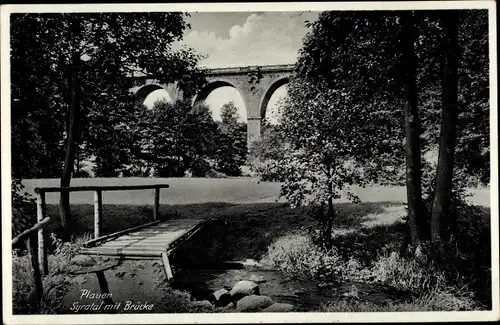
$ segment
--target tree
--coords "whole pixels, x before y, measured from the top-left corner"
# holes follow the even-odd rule
[[[261,131],[261,138],[253,142],[249,148],[248,163],[250,170],[260,176],[263,181],[275,181],[279,182],[284,181],[284,175],[280,175],[280,166],[279,162],[283,160],[287,151],[287,142],[285,137],[279,128],[279,125],[274,126],[264,121]]]
[[[179,84],[186,96],[192,95],[194,90],[201,82],[202,78],[196,67],[199,57],[189,49],[173,50],[172,43],[181,40],[184,30],[190,26],[185,21],[186,14],[171,12],[167,13],[91,13],[51,14],[15,14],[11,16],[12,66],[16,67],[12,73],[13,107],[27,114],[46,108],[63,116],[52,141],[60,145],[60,134],[65,134],[66,144],[63,171],[61,177],[61,186],[69,186],[75,159],[75,148],[80,145],[82,128],[88,114],[97,108],[103,107],[112,108],[105,115],[113,115],[115,107],[124,102],[128,102],[132,95],[128,92],[133,85],[132,73],[141,72],[155,77],[161,83],[167,83],[179,80]],[[69,218],[69,193],[61,193],[61,222],[65,227]],[[31,107],[35,103],[42,103],[41,107]],[[127,122],[126,118],[119,122]]]
[[[247,154],[246,123],[242,123],[238,122],[239,115],[238,110],[232,101],[222,106],[221,111],[221,121],[219,124],[219,143],[216,150],[216,170],[231,176],[237,176],[241,175],[241,171],[240,167],[245,163]]]
[[[421,164],[421,156],[420,139],[421,127],[418,106],[417,108],[416,69],[415,41],[417,37],[414,17],[414,13],[410,11],[402,14],[401,21],[403,32],[401,33],[402,53],[404,84],[403,83],[405,100],[404,111],[404,120],[406,144],[406,181],[408,214],[408,218],[410,230],[411,242],[414,247],[418,247],[421,243],[421,239],[419,223],[422,223],[421,219],[423,214],[422,203]]]
[[[281,108],[280,139],[286,139],[286,150],[276,163],[266,170],[274,170],[284,181],[282,192],[293,205],[312,203],[326,206],[322,230],[325,241],[330,241],[335,214],[334,200],[340,198],[343,192],[349,198],[357,200],[348,188],[355,184],[364,185],[380,176],[365,169],[369,165],[380,166],[387,155],[403,157],[402,130],[399,124],[402,119],[402,111],[390,107],[402,106],[400,91],[400,80],[397,73],[398,69],[386,69],[387,61],[400,66],[399,46],[397,41],[400,37],[397,17],[393,14],[385,15],[369,12],[324,12],[312,25],[312,31],[306,36],[294,74],[288,88],[289,97]]]
[[[186,171],[190,170],[194,176],[204,176],[208,168],[208,161],[212,156],[214,146],[217,133],[217,126],[212,118],[209,108],[204,105],[197,105],[193,108],[189,100],[170,103],[163,101],[157,102],[151,111],[148,111],[148,120],[147,127],[149,135],[147,142],[143,147],[146,151],[146,159],[156,171],[157,175],[161,177],[183,177]]]
[[[439,154],[436,182],[436,186],[432,208],[431,223],[431,239],[435,248],[439,247],[441,243],[442,228],[441,224],[447,221],[451,201],[454,164],[454,157],[456,138],[456,128],[458,116],[458,61],[460,50],[458,43],[458,11],[451,11],[444,14],[442,20],[445,35],[443,45],[444,58],[442,84],[442,109]]]
[[[442,43],[445,35],[440,16],[447,13],[433,11],[425,12],[323,12],[315,23],[308,23],[312,30],[305,38],[295,70],[290,93],[293,99],[319,116],[301,116],[302,120],[288,120],[281,133],[288,128],[296,128],[296,139],[290,136],[290,130],[286,135],[287,144],[308,141],[312,129],[322,137],[338,132],[349,138],[351,129],[363,124],[364,139],[370,146],[367,153],[359,151],[350,158],[359,161],[363,182],[384,182],[398,184],[406,179],[408,198],[409,232],[413,246],[418,246],[421,241],[431,238],[430,221],[431,209],[427,207],[429,198],[434,199],[435,173],[430,162],[421,158],[439,147],[439,116],[441,108],[441,71]],[[461,14],[463,18],[459,28],[458,39],[467,56],[463,58],[465,65],[458,67],[458,106],[462,107],[466,105],[474,109],[458,110],[457,155],[453,160],[459,171],[456,175],[487,175],[488,137],[487,13],[478,11],[468,11]],[[295,152],[296,144],[291,147],[277,146],[285,151],[274,153],[270,150],[262,152],[269,157],[274,156],[277,160],[260,167],[263,173],[272,174],[274,178],[295,179],[296,183],[308,183],[312,177],[298,173],[287,175],[281,168],[280,163],[285,164],[286,151]],[[328,119],[329,110],[339,106],[344,107],[337,113],[346,118],[346,123],[337,123]],[[448,195],[456,195],[456,189],[460,183],[456,176],[452,181],[453,188],[445,186]],[[330,127],[339,130],[319,129],[316,121],[322,118],[328,120]],[[306,150],[321,152],[324,148],[306,144],[311,147],[305,150],[312,158],[315,154]],[[310,186],[297,185],[292,191],[309,191]],[[358,125],[350,125],[349,118],[358,118]],[[334,99],[343,93],[343,100]],[[401,172],[402,166],[406,166],[406,172]],[[479,160],[474,158],[474,153],[478,153]],[[425,207],[421,202],[425,197]],[[324,104],[324,109],[317,108]],[[326,185],[325,194],[329,191]]]

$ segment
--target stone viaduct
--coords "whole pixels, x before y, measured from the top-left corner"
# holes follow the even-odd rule
[[[261,123],[266,114],[268,103],[274,92],[280,87],[288,82],[288,78],[293,70],[294,65],[267,65],[265,66],[254,66],[206,69],[204,71],[205,76],[207,83],[203,89],[197,94],[193,100],[193,104],[203,103],[211,92],[218,88],[228,86],[232,87],[238,90],[245,103],[247,114],[247,133],[248,145],[261,137]],[[139,100],[143,100],[152,92],[159,89],[165,89],[173,101],[182,97],[182,92],[178,90],[175,84],[161,85],[156,80],[143,77],[137,76],[137,86],[131,90],[137,94]]]

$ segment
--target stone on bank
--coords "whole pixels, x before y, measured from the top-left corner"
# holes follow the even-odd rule
[[[242,280],[242,281],[237,282],[233,287],[230,293],[234,302],[240,299],[245,296],[252,295],[259,295],[260,293],[259,287],[255,282],[246,280]]]
[[[274,303],[272,299],[270,297],[264,296],[254,295],[250,295],[244,297],[237,302],[236,311],[243,312],[251,312],[258,311],[270,306]]]

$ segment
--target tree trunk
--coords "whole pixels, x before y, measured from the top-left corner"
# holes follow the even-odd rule
[[[67,137],[66,150],[63,170],[60,183],[60,187],[69,187],[74,167],[75,157],[75,153],[79,135],[79,127],[78,127],[80,111],[80,85],[78,72],[79,66],[80,55],[77,51],[72,54],[71,77],[71,89],[69,111],[69,122],[67,130]],[[71,220],[69,194],[69,192],[61,192],[60,197],[60,211],[61,223],[64,229],[68,230],[68,224]]]
[[[444,53],[442,83],[442,105],[441,118],[440,143],[436,181],[436,186],[432,208],[431,223],[431,239],[434,247],[439,248],[441,243],[441,239],[443,234],[443,229],[450,220],[446,220],[449,211],[452,191],[454,156],[456,137],[456,126],[458,115],[457,99],[458,93],[458,78],[457,74],[459,57],[458,34],[458,11],[447,11],[442,17],[442,21],[445,35],[443,42],[443,49]]]
[[[332,237],[333,223],[335,216],[335,210],[333,204],[333,185],[330,181],[328,184],[328,206],[327,215],[326,226],[324,230],[325,231],[324,236],[323,234],[325,244],[327,248],[330,248],[332,244]],[[330,180],[331,177],[331,169],[329,166],[327,175]]]
[[[76,150],[76,173],[77,175],[80,171],[81,165],[81,149],[78,145],[77,147]]]
[[[333,221],[335,217],[335,211],[333,205],[333,198],[330,196],[328,200],[327,222],[327,224],[325,228],[325,239],[328,245],[329,243],[330,245],[332,235],[333,225]]]
[[[416,38],[416,30],[414,21],[413,12],[405,12],[402,17],[402,25],[403,31],[401,40],[404,69],[403,75],[404,79],[405,96],[404,115],[406,146],[406,180],[407,198],[409,227],[412,246],[416,247],[420,245],[421,241],[421,236],[422,202],[421,175],[421,162],[420,141],[421,125],[418,113],[417,100],[416,77],[416,59],[414,45]]]

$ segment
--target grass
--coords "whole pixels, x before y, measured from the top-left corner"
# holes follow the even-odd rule
[[[72,179],[71,186],[112,185],[137,185],[167,183],[170,187],[161,191],[161,202],[167,204],[189,204],[213,202],[220,202],[236,204],[247,203],[272,203],[279,197],[280,183],[262,182],[255,178],[240,177],[242,178],[211,179],[207,178],[78,178]],[[353,186],[353,192],[364,202],[385,202],[402,203],[406,201],[405,189],[401,187],[377,186],[362,188]],[[140,190],[136,191],[128,191],[106,192],[102,195],[104,204],[144,205],[153,202],[153,190]],[[23,181],[26,192],[34,195],[34,187],[59,186],[59,179],[30,179]],[[489,188],[471,189],[472,195],[469,199],[473,204],[490,207],[490,197]],[[93,202],[93,192],[76,192],[71,194],[71,203],[76,204],[88,204]],[[56,204],[59,199],[58,193],[46,193],[46,203]],[[345,198],[337,202],[347,202]]]
[[[74,179],[71,185],[111,185],[167,183],[172,187],[161,191],[160,218],[213,218],[206,226],[179,249],[174,256],[174,263],[185,265],[251,258],[260,260],[269,254],[269,248],[286,247],[312,248],[310,245],[294,245],[297,233],[308,234],[307,230],[315,227],[316,221],[310,218],[304,208],[291,209],[282,203],[277,203],[279,183],[262,183],[250,178],[222,179],[174,179],[123,178],[119,179]],[[391,257],[390,252],[397,251],[406,229],[405,223],[398,221],[405,213],[403,202],[404,192],[399,188],[373,187],[357,191],[358,196],[369,201],[354,205],[340,200],[334,205],[337,212],[334,228],[335,257],[330,264],[342,271],[342,281],[366,281],[368,268],[370,280],[398,290],[417,292],[411,300],[391,301],[381,304],[355,299],[338,299],[321,307],[326,311],[402,311],[425,310],[456,310],[472,308],[469,298],[462,298],[455,292],[448,292],[444,287],[434,291],[428,288],[419,291],[415,289],[430,276],[426,273],[413,272],[417,267],[410,262]],[[141,191],[107,192],[103,195],[103,217],[102,234],[108,234],[152,221],[153,190]],[[80,192],[71,195],[73,222],[69,231],[82,240],[93,233],[93,197],[91,192]],[[487,292],[492,287],[483,281],[490,275],[483,265],[488,252],[484,250],[473,264],[462,266],[469,269],[471,274],[480,274],[475,291],[483,291],[484,301],[490,299]],[[62,232],[59,222],[57,202],[59,196],[55,195],[47,195],[47,213],[52,219],[46,231],[61,236]],[[489,214],[487,190],[477,190],[473,201],[483,204],[471,216]],[[187,310],[184,293],[168,291],[165,299],[182,310]],[[489,244],[489,237],[485,239],[473,232],[460,239],[460,244],[469,243],[468,238],[475,238],[474,247],[481,247]],[[25,182],[27,191],[32,192],[35,186],[57,186],[57,180],[30,180]],[[310,259],[303,265],[322,264],[329,256],[311,254],[311,250],[300,253]],[[481,234],[488,229],[476,225],[487,225],[489,221],[479,217],[466,222],[466,229],[480,229]],[[281,265],[288,257],[288,268],[292,274],[295,267],[286,252],[281,251]],[[410,277],[408,284],[398,281]],[[52,258],[56,265],[62,264]],[[313,275],[302,272],[305,277]],[[309,243],[307,237],[302,243]]]
[[[445,291],[434,291],[430,293],[408,301],[397,301],[389,300],[382,303],[377,303],[360,299],[342,299],[322,304],[319,311],[324,312],[411,312],[434,311],[464,311],[478,309],[475,304],[469,297],[458,297]]]
[[[267,257],[271,264],[281,270],[291,278],[306,277],[334,282],[355,282],[380,285],[391,290],[394,297],[409,296],[410,300],[393,304],[389,303],[382,306],[369,301],[357,300],[335,300],[325,307],[325,311],[364,311],[471,310],[491,308],[491,272],[489,232],[489,210],[484,208],[469,207],[463,209],[459,218],[456,236],[457,241],[446,245],[445,259],[438,265],[424,259],[399,255],[400,246],[407,227],[403,222],[397,222],[391,225],[381,225],[373,226],[368,223],[354,224],[351,231],[337,233],[334,237],[334,248],[328,251],[311,244],[312,238],[310,233],[288,234],[279,238],[269,246]]]
[[[101,186],[124,185],[165,184],[171,185],[168,189],[162,189],[160,193],[161,204],[170,204],[181,205],[213,202],[236,203],[248,203],[275,202],[279,194],[280,183],[259,182],[256,178],[236,178],[218,179],[196,178],[87,178],[83,179],[72,179],[71,186],[86,186],[97,185]],[[103,204],[115,204],[138,205],[153,204],[154,190],[135,190],[133,191],[111,191],[103,193]],[[53,186],[59,186],[59,179],[32,179],[23,181],[27,193],[34,194],[34,187]],[[72,192],[71,197],[72,204],[88,204],[93,202],[93,192]],[[57,204],[59,199],[59,193],[47,193],[46,198],[47,203]]]
[[[198,203],[194,204],[174,205],[160,205],[160,219],[185,218],[204,218],[213,217],[214,221],[205,226],[205,230],[191,240],[195,246],[199,244],[201,250],[200,254],[206,255],[206,242],[211,242],[213,253],[208,255],[218,256],[222,259],[237,260],[243,258],[249,258],[260,259],[267,250],[268,246],[280,236],[285,234],[291,229],[298,229],[303,227],[314,226],[316,221],[308,217],[305,208],[291,209],[282,203],[262,203],[242,204],[220,203]],[[152,221],[152,207],[148,205],[128,205],[108,204],[103,206],[102,234],[107,234],[122,230]],[[356,205],[348,203],[337,203],[338,217],[335,225],[339,229],[350,227],[359,228],[365,222],[372,222],[378,218],[385,217],[384,211],[399,204],[387,202],[374,203],[370,202]],[[72,204],[71,209],[73,217],[70,232],[77,236],[81,236],[88,233],[93,233],[93,206],[89,204]],[[47,204],[47,215],[52,218],[47,228],[47,233],[55,233],[61,237],[63,232],[60,225],[57,204]],[[190,255],[198,255],[193,250]],[[230,232],[221,230],[230,228]],[[220,246],[226,249],[216,248]]]
[[[31,275],[31,268],[29,264],[29,259],[27,255],[13,256],[12,263],[13,261],[13,314],[58,314],[63,304],[63,297],[71,284],[70,280],[69,269],[71,263],[71,259],[75,256],[82,243],[89,239],[88,235],[80,237],[73,236],[72,241],[64,243],[58,239],[54,238],[55,253],[48,256],[49,274],[43,277],[43,295],[39,304],[38,304],[34,295],[34,284]]]

